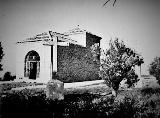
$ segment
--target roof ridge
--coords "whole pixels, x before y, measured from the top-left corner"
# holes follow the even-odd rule
[[[87,32],[87,31],[81,28],[79,28],[79,24],[78,26],[70,30],[67,30],[69,31],[62,33],[65,35],[69,35],[80,34],[86,32]]]

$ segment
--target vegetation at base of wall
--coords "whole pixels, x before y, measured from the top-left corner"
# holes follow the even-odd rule
[[[143,88],[145,89],[135,89],[131,90],[119,91],[119,95],[115,98],[92,93],[88,91],[82,93],[76,92],[70,92],[72,93],[66,92],[65,95],[65,99],[60,101],[54,100],[46,99],[45,92],[43,89],[35,89],[31,90],[25,89],[21,91],[10,91],[6,92],[1,95],[1,107],[2,109],[0,113],[1,113],[2,118],[14,117],[19,118],[23,117],[24,118],[33,118],[37,117],[42,118],[77,118],[86,118],[90,117],[95,118],[101,118],[105,117],[114,118],[121,118],[119,117],[128,118],[156,118],[160,117],[160,95],[159,88],[153,89],[150,88],[150,92],[148,94],[148,88]]]
[[[160,88],[153,88],[145,87],[147,88],[143,88],[141,91],[142,94],[145,95],[159,94],[160,94]]]
[[[2,81],[14,81],[12,80],[16,79],[16,76],[11,74],[11,72],[6,72],[3,77]]]
[[[13,82],[11,83],[4,83],[0,84],[0,92],[11,90],[13,88],[21,87],[32,86],[39,85],[43,85],[43,83],[35,83],[21,82]]]
[[[153,61],[150,63],[149,70],[150,75],[154,75],[152,76],[156,77],[156,80],[157,78],[159,85],[160,83],[160,57],[155,57]]]

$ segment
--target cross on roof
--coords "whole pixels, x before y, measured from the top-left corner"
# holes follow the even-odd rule
[[[59,42],[59,40],[62,41],[67,42],[75,44],[77,44],[77,41],[73,40],[67,35],[55,32],[49,31],[49,35],[50,33],[51,38],[56,37],[57,37]]]

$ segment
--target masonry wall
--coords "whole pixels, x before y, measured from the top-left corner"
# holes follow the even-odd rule
[[[101,60],[95,60],[92,53],[91,52],[90,46],[94,44],[96,42],[97,44],[98,40],[94,41],[96,40],[93,38],[98,38],[88,34],[88,38],[86,42],[86,47],[84,47],[77,45],[71,44],[68,46],[59,46],[57,47],[58,53],[57,57],[58,61],[58,66],[57,71],[61,81],[65,82],[69,82],[86,81],[100,79],[99,77],[100,61]],[[100,41],[99,42],[100,44]]]
[[[88,48],[94,44],[97,43],[99,43],[99,47],[100,45],[100,44],[101,37],[99,37],[90,33],[87,33],[86,31],[86,47]]]

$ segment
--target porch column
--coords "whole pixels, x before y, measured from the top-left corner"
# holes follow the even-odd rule
[[[53,52],[52,50],[53,54],[53,72],[56,71],[57,73],[57,41],[58,37],[55,37],[54,39]]]

